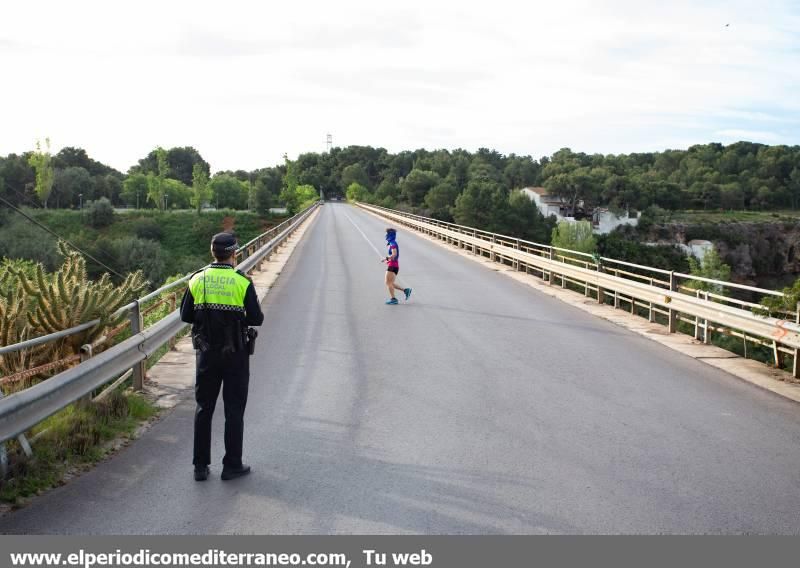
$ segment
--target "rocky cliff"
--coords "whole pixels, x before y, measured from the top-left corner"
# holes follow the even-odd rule
[[[800,275],[800,222],[776,222],[772,223],[732,222],[705,224],[672,222],[649,225],[640,237],[644,240],[663,244],[685,244],[694,239],[710,240],[726,263],[730,265],[732,270],[732,280],[742,283],[765,285],[772,287],[785,285]]]

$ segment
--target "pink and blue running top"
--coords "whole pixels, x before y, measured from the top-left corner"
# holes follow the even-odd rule
[[[388,241],[387,244],[388,249],[387,255],[391,257],[393,250],[396,251],[396,256],[394,259],[390,259],[387,263],[387,267],[392,267],[399,268],[399,247],[396,241]]]

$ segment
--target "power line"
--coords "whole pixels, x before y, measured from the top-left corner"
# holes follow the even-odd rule
[[[40,205],[33,200],[33,198],[23,192],[17,190],[10,186],[4,186],[4,189],[9,189],[19,196],[26,200],[35,208],[40,208]]]
[[[68,244],[68,245],[95,262],[99,265],[120,278],[124,279],[124,276],[88,253],[84,251],[73,243],[52,230],[48,227],[29,216],[21,210],[2,197],[0,197],[0,201],[4,203],[10,208],[31,222],[52,235]]]
[[[23,192],[17,190],[10,186],[6,186],[5,189],[9,189],[19,196],[26,200],[31,204],[32,208],[39,209],[44,209],[38,203],[33,200],[33,198]],[[111,255],[100,249],[98,252],[105,256],[109,260],[116,260]],[[59,238],[68,243],[67,239],[59,236]],[[111,269],[109,268],[114,274],[118,274]],[[73,246],[77,249],[76,245],[71,245]]]

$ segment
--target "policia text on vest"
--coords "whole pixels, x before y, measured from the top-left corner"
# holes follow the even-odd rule
[[[225,418],[224,451],[222,479],[233,479],[249,472],[249,467],[242,464],[243,421],[248,392],[249,374],[249,348],[254,342],[254,330],[248,335],[249,326],[261,326],[264,317],[252,282],[243,274],[234,269],[233,261],[236,248],[234,236],[222,232],[212,240],[212,251],[217,261],[192,276],[180,307],[181,320],[192,324],[192,336],[197,355],[195,397],[197,402],[194,433],[194,453],[195,479],[201,481],[207,478],[211,461],[211,428],[213,414],[220,389],[223,395]]]

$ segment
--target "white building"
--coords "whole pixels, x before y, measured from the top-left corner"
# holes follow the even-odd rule
[[[546,188],[542,187],[528,187],[520,190],[527,195],[535,204],[544,217],[554,216],[560,221],[569,218],[565,215],[568,204],[561,198],[549,194]]]
[[[701,262],[703,261],[704,257],[709,251],[714,249],[714,245],[711,241],[698,239],[693,239],[687,243],[678,245],[687,255],[691,255],[697,258]]]
[[[547,189],[543,187],[528,187],[521,190],[533,201],[544,217],[552,216],[556,217],[557,221],[566,221],[575,222],[574,218],[566,214],[569,209],[568,203],[561,198],[549,194]],[[596,208],[592,215],[593,232],[600,234],[606,234],[623,225],[637,226],[640,214],[634,217],[630,216],[627,212],[622,216],[617,215],[606,208]]]
[[[626,225],[637,226],[641,212],[634,218],[627,212],[623,215],[618,215],[614,213],[606,208],[598,208],[594,211],[592,220],[595,234],[606,234],[621,226]]]

